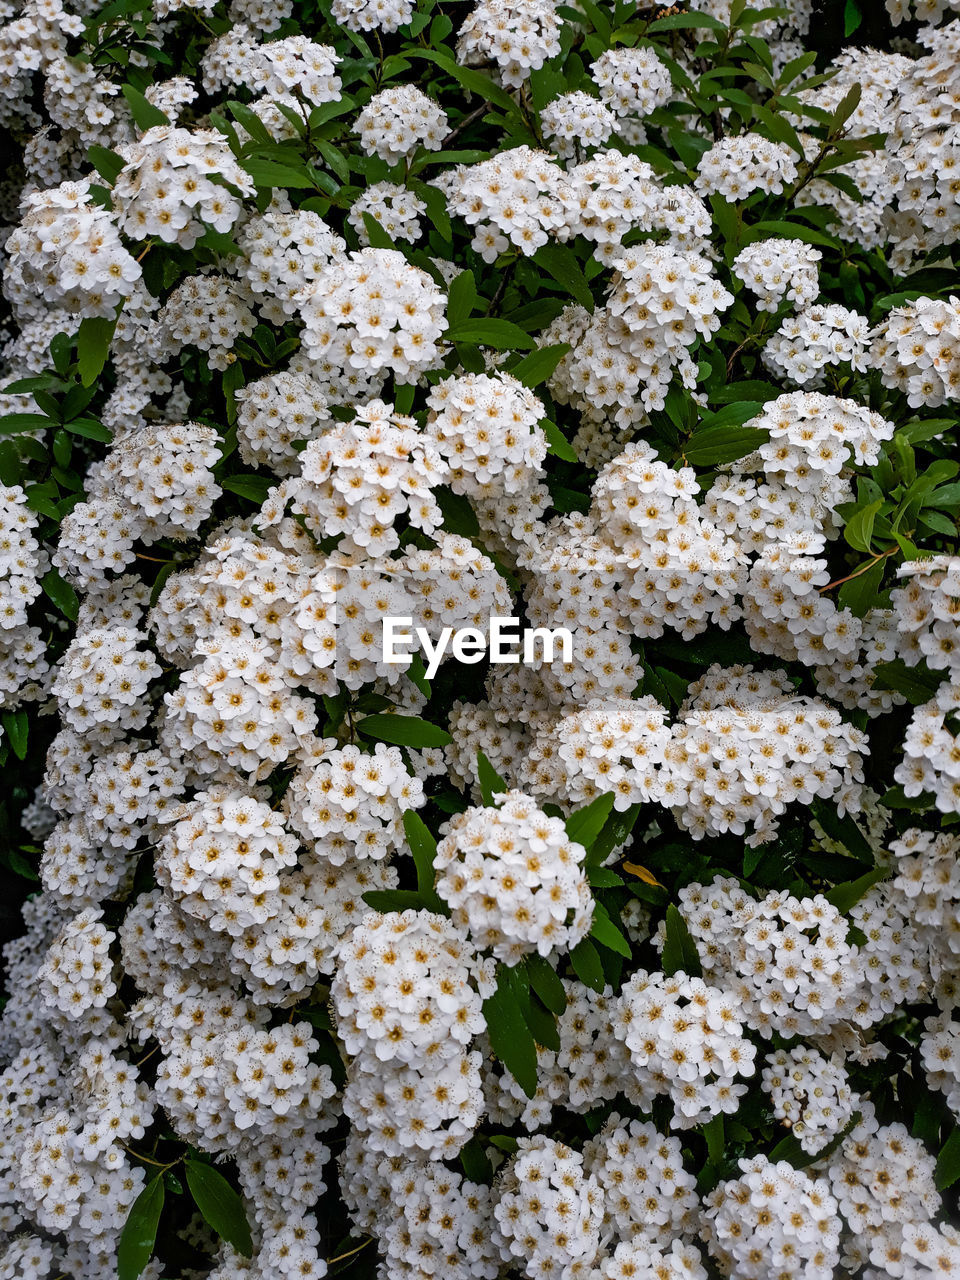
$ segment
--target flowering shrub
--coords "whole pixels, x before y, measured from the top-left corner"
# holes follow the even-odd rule
[[[810,0],[754,9],[741,0],[650,7],[627,0],[81,0],[30,0],[3,9],[0,114],[11,162],[3,185],[0,419],[0,764],[6,766],[0,858],[12,921],[0,1032],[0,1280],[317,1280],[326,1274],[394,1280],[919,1280],[960,1275],[960,468],[960,4],[921,0],[829,5],[846,39],[825,51]],[[523,650],[501,661],[494,622],[522,625]]]

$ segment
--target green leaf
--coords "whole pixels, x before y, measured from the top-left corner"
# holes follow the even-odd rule
[[[29,722],[26,711],[22,710],[4,713],[2,719],[7,740],[16,757],[21,760],[25,759],[28,744]]]
[[[449,326],[454,327],[469,318],[475,308],[478,296],[474,276],[472,270],[462,270],[451,282],[448,292],[447,317]]]
[[[480,533],[478,520],[467,496],[453,493],[449,488],[442,487],[432,491],[442,513],[444,530],[470,539]]]
[[[858,82],[854,82],[833,113],[830,125],[830,132],[833,136],[840,130],[856,109],[860,102],[862,94],[862,85]]]
[[[415,748],[434,748],[446,746],[452,741],[451,735],[443,729],[415,716],[388,714],[375,714],[358,721],[356,725],[358,731],[365,735],[387,743]]]
[[[884,502],[881,498],[857,510],[846,523],[843,530],[845,540],[856,550],[866,553],[870,553],[875,520]]]
[[[589,936],[602,945],[629,959],[632,955],[630,944],[621,931],[613,922],[608,913],[601,903],[595,902],[593,920]]]
[[[843,913],[848,913],[864,896],[873,886],[881,881],[889,874],[888,869],[881,867],[877,867],[855,880],[843,883],[834,887],[825,894],[826,900]]]
[[[800,239],[807,243],[838,249],[842,248],[841,242],[835,237],[810,227],[804,223],[784,220],[773,220],[758,222],[746,230],[743,239],[745,245],[757,239],[780,237]]]
[[[48,428],[55,424],[50,418],[36,414],[14,413],[0,417],[0,434],[11,434]]]
[[[154,105],[141,93],[130,84],[121,85],[121,91],[129,106],[135,123],[140,130],[145,132],[153,126],[170,125],[170,120],[159,108]]]
[[[371,890],[361,895],[364,902],[373,909],[383,913],[402,912],[409,909],[418,910],[424,909],[435,910],[424,898],[418,890]]]
[[[662,957],[663,971],[669,976],[681,971],[690,976],[702,977],[702,968],[695,943],[683,918],[677,907],[672,903],[667,906],[666,917],[666,937]]]
[[[223,489],[248,499],[260,507],[266,500],[268,492],[273,485],[272,479],[256,474],[239,474],[223,478],[220,483]]]
[[[370,247],[382,249],[396,249],[396,245],[393,239],[379,221],[370,212],[364,211],[362,217]]]
[[[436,64],[463,87],[470,92],[478,95],[481,101],[487,101],[498,106],[510,116],[520,117],[520,110],[517,104],[507,92],[481,72],[464,67],[455,62],[447,53],[434,50],[412,49],[404,49],[405,56],[424,58]]]
[[[615,798],[614,792],[607,792],[594,799],[590,804],[574,812],[566,821],[565,825],[567,834],[570,840],[582,845],[585,849],[589,850],[600,834],[612,810]]]
[[[163,1179],[155,1176],[146,1185],[131,1207],[120,1236],[117,1248],[117,1269],[118,1280],[137,1280],[147,1265],[153,1253],[159,1220],[165,1197]]]
[[[65,423],[65,430],[73,435],[94,440],[103,443],[111,443],[113,435],[109,428],[94,419],[81,418]]]
[[[692,28],[705,28],[724,33],[728,30],[723,23],[713,16],[703,13],[686,13],[682,14],[673,14],[656,20],[647,27],[647,35],[662,31],[669,31]]]
[[[445,196],[437,187],[415,180],[408,180],[408,187],[427,205],[427,217],[443,239],[448,241],[452,240],[452,229]]]
[[[534,1097],[537,1087],[537,1060],[536,1045],[525,1018],[515,989],[506,966],[500,966],[497,990],[484,1002],[483,1011],[491,1047],[495,1055],[510,1072],[528,1097]]]
[[[889,662],[877,664],[874,669],[878,688],[892,690],[901,694],[914,706],[922,705],[933,698],[943,678],[941,674],[931,672],[925,667],[908,667],[900,658]]]
[[[125,164],[124,159],[116,152],[98,145],[90,145],[86,151],[86,156],[99,174],[112,186]]]
[[[598,993],[602,993],[605,985],[603,966],[596,948],[589,938],[585,938],[570,951],[569,958],[575,973],[582,983]]]
[[[697,431],[683,446],[682,457],[690,466],[712,466],[736,461],[746,456],[768,440],[768,432],[763,429],[731,425],[727,426],[713,426]]]
[[[850,813],[840,816],[835,805],[830,801],[817,797],[812,801],[811,810],[813,817],[830,839],[839,844],[858,860],[872,862],[874,857],[872,848]]]
[[[736,402],[755,402],[758,406],[757,413],[764,403],[783,394],[782,388],[771,383],[759,380],[744,380],[739,382],[726,383],[708,392],[709,399],[713,402],[722,404]]]
[[[613,810],[608,817],[600,833],[592,843],[589,853],[589,861],[594,864],[603,863],[617,847],[626,842],[641,812],[641,804],[636,804],[624,811]]]
[[[844,35],[848,38],[860,27],[863,17],[857,0],[846,0],[844,15]]]
[[[839,588],[838,595],[838,603],[840,607],[849,609],[858,617],[865,617],[869,610],[875,606],[885,570],[885,562],[881,559],[869,564],[868,568],[852,577]]]
[[[945,1190],[954,1184],[960,1177],[960,1128],[954,1128],[938,1155],[936,1164],[935,1179],[937,1189],[941,1191]]]
[[[424,899],[432,899],[435,905],[430,909],[446,911],[446,904],[442,903],[434,888],[435,875],[434,862],[438,843],[423,821],[413,809],[407,809],[402,816],[403,826],[416,868],[418,891]]]
[[[76,592],[71,585],[64,580],[56,570],[52,569],[41,579],[41,586],[44,592],[61,613],[70,621],[76,622],[78,616],[79,608],[79,601]]]
[[[499,318],[478,318],[464,320],[450,327],[444,336],[448,341],[470,343],[487,346],[502,350],[529,350],[535,346],[535,340],[514,323]]]
[[[203,1218],[214,1231],[244,1257],[252,1257],[253,1250],[251,1234],[240,1196],[223,1175],[211,1166],[189,1158],[185,1163],[187,1185]]]
[[[531,390],[549,380],[564,357],[571,349],[569,343],[560,343],[538,348],[527,355],[509,369],[509,373]],[[571,449],[571,457],[567,460],[576,461]]]
[[[477,755],[477,773],[482,802],[485,807],[490,807],[494,805],[493,795],[501,794],[509,790],[505,781],[496,771],[482,750],[478,748]]]
[[[575,451],[558,426],[551,419],[545,418],[540,421],[540,425],[547,439],[548,451],[552,454],[568,462],[578,462],[579,460]]]
[[[78,364],[82,385],[86,387],[91,387],[103,369],[109,354],[110,344],[114,335],[118,317],[111,318],[97,317],[87,317],[82,320],[77,335]]]
[[[305,189],[316,190],[317,184],[305,169],[296,169],[274,161],[246,158],[239,161],[257,187],[270,189],[274,188]]]
[[[546,1007],[559,1016],[564,1012],[567,1002],[566,991],[559,976],[546,958],[537,954],[533,954],[526,957],[525,963],[531,988]]]
[[[570,248],[550,241],[537,250],[532,259],[533,263],[541,268],[581,305],[592,313],[594,309],[594,299],[588,283],[574,251]]]

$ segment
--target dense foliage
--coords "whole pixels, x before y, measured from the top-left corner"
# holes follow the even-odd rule
[[[27,0],[0,25],[0,120],[15,158],[4,187],[2,389],[0,393],[0,762],[6,766],[0,853],[10,933],[1,1035],[0,1280],[350,1277],[565,1280],[876,1280],[960,1275],[960,553],[960,275],[960,24],[943,0],[845,0],[824,28],[850,42],[827,54],[809,0],[758,9],[736,0],[653,8],[622,0],[111,0]],[[572,633],[572,651],[500,666],[478,648],[428,661],[444,628],[486,630],[495,616]],[[425,651],[386,661],[382,622],[403,616],[424,632]]]

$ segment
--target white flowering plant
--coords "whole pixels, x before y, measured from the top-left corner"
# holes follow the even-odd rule
[[[4,132],[0,421],[0,702],[6,995],[0,1015],[0,1280],[431,1280],[920,1280],[960,1276],[960,222],[960,20],[947,0],[640,3],[602,0],[10,0],[0,14],[0,127]],[[523,628],[523,648],[505,662],[492,637],[504,620]]]

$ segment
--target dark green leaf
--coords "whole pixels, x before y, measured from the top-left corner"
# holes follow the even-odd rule
[[[960,1128],[954,1128],[938,1155],[936,1165],[935,1178],[937,1189],[943,1191],[953,1185],[960,1177]]]
[[[3,725],[6,737],[16,757],[21,760],[25,759],[27,753],[29,724],[27,713],[23,710],[3,713]]]
[[[82,320],[77,335],[78,365],[82,384],[85,388],[92,386],[104,367],[109,354],[110,345],[115,331],[117,320],[116,316],[111,318],[97,317],[87,317]]]
[[[762,429],[731,425],[708,427],[695,433],[683,447],[682,456],[690,466],[713,466],[738,460],[751,453],[768,439],[768,433]]]
[[[36,414],[14,413],[0,416],[0,434],[14,434],[22,432],[49,428],[54,424],[49,418]]]
[[[537,1087],[537,1060],[536,1045],[525,1018],[506,966],[501,965],[496,992],[484,1002],[483,1011],[492,1051],[514,1077],[528,1097],[534,1097]]]
[[[853,549],[870,554],[874,527],[876,517],[883,505],[883,499],[879,499],[854,512],[844,526],[844,538]]]
[[[469,270],[465,270],[458,273],[449,286],[447,314],[448,324],[453,327],[467,320],[475,308],[478,297],[473,272]]]
[[[223,478],[220,482],[223,489],[248,499],[260,506],[266,501],[267,495],[273,483],[268,477],[253,474],[239,474]]]
[[[455,326],[451,326],[444,336],[448,341],[455,342],[473,343],[503,350],[529,350],[535,346],[535,340],[512,322],[497,318],[476,318],[463,320]]]
[[[120,1236],[117,1248],[117,1269],[118,1280],[137,1280],[147,1265],[153,1253],[159,1220],[165,1197],[163,1179],[155,1176],[146,1185],[131,1207]]]
[[[129,105],[134,122],[141,131],[145,131],[153,127],[170,124],[168,117],[157,107],[151,103],[147,98],[130,84],[123,84],[121,90]]]
[[[546,1007],[559,1016],[566,1008],[567,998],[561,979],[545,957],[534,954],[528,956],[525,962],[530,984],[533,990]]]
[[[841,912],[848,913],[855,904],[876,884],[885,878],[888,874],[888,870],[882,867],[878,867],[855,880],[838,885],[828,891],[825,895],[828,901]]]
[[[589,850],[596,840],[607,821],[613,807],[615,797],[613,792],[607,792],[594,799],[590,804],[576,811],[567,819],[565,824],[568,837]]]
[[[79,608],[79,602],[76,592],[71,585],[64,580],[57,571],[52,569],[41,580],[41,586],[44,592],[52,602],[67,619],[75,622],[78,616]]]
[[[594,306],[593,296],[575,253],[571,248],[550,242],[541,247],[533,256],[533,263],[540,267],[582,306],[592,313]]]
[[[666,917],[666,937],[662,957],[662,965],[664,973],[671,975],[681,971],[690,976],[702,977],[702,968],[695,943],[681,914],[675,905],[671,903],[667,906]]]
[[[378,714],[366,717],[355,724],[360,733],[378,740],[393,744],[415,748],[444,747],[452,741],[451,735],[443,729],[415,716]]]
[[[571,349],[569,343],[561,343],[539,348],[531,352],[510,368],[509,372],[526,386],[532,389],[549,380],[564,357]],[[576,461],[571,449],[571,456],[568,460]]]
[[[243,1256],[250,1257],[253,1251],[251,1234],[240,1196],[222,1174],[211,1166],[189,1158],[185,1163],[185,1169],[187,1184],[201,1214],[209,1226],[224,1240]]]
[[[876,684],[879,688],[892,690],[901,694],[913,705],[921,705],[929,701],[934,697],[942,679],[941,674],[931,672],[925,667],[908,667],[900,658],[890,662],[877,664],[875,668]]]
[[[316,189],[317,185],[314,179],[304,169],[297,169],[273,161],[249,158],[241,159],[241,164],[258,188]]]
[[[603,968],[598,952],[592,942],[586,937],[569,952],[569,958],[575,973],[581,982],[598,993],[602,993],[605,983]]]
[[[632,956],[630,944],[621,931],[613,922],[605,908],[599,902],[595,902],[593,919],[590,934],[591,938],[628,959]]]
[[[545,418],[539,423],[546,437],[549,452],[554,455],[568,462],[578,462],[578,457],[572,446],[557,426],[552,420]]]
[[[418,891],[424,899],[434,899],[433,910],[447,910],[435,892],[434,883],[435,878],[434,863],[437,846],[437,842],[423,821],[413,809],[407,809],[402,816],[403,826],[416,868]]]
[[[493,795],[505,793],[509,789],[504,780],[496,771],[482,750],[478,749],[477,754],[477,767],[478,783],[482,800],[484,806],[489,807],[494,804]]]

